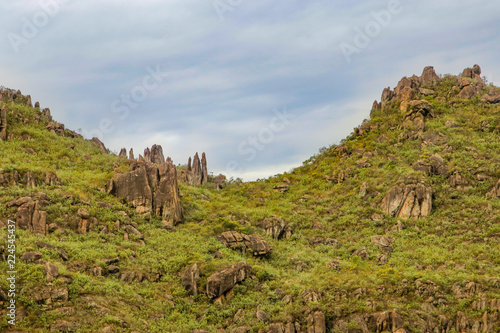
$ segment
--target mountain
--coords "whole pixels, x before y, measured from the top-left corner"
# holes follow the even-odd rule
[[[148,149],[136,159],[133,152],[110,153],[99,139],[87,140],[53,120],[49,111],[18,91],[1,89],[0,146],[0,275],[2,319],[13,312],[7,307],[15,300],[16,326],[2,320],[0,327],[4,332],[266,332],[278,333],[371,332],[500,332],[500,89],[486,83],[477,64],[460,75],[438,76],[432,67],[426,67],[421,76],[404,77],[394,89],[384,88],[380,102],[374,102],[369,118],[339,144],[326,147],[292,171],[260,181],[244,183],[210,175],[206,155],[197,155],[185,165],[175,165],[159,145]],[[9,296],[12,283],[15,287],[16,298]],[[15,264],[7,259],[16,252]]]

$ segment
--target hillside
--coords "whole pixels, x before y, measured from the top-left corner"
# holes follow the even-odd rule
[[[0,321],[1,332],[270,332],[274,333],[377,332],[500,332],[500,89],[485,83],[477,64],[460,75],[437,76],[432,67],[426,67],[420,77],[403,78],[394,89],[385,88],[380,102],[374,102],[369,118],[339,144],[324,148],[293,171],[254,183],[224,182],[222,178],[208,176],[206,156],[180,167],[164,157],[161,147],[155,146],[136,159],[125,151],[118,156],[108,152],[101,142],[87,140],[52,120],[49,109],[33,106],[30,97],[9,89],[1,90],[0,151],[0,262],[2,318],[6,318],[8,299],[8,220],[16,220],[16,326]]]

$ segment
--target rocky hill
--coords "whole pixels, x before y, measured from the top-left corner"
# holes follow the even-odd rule
[[[369,118],[339,144],[325,148],[291,172],[254,183],[228,182],[222,174],[214,178],[208,173],[207,156],[197,154],[183,166],[175,165],[158,144],[135,158],[134,152],[124,149],[116,156],[98,139],[87,140],[52,119],[49,108],[42,109],[19,91],[2,88],[0,99],[0,307],[2,332],[242,332],[284,333],[369,332],[425,333],[500,332],[500,89],[486,83],[477,64],[461,74],[438,76],[432,67],[426,67],[421,76],[404,77],[394,89],[387,88],[373,106]],[[10,284],[8,278],[10,249],[8,220],[16,220],[16,327],[7,323]]]

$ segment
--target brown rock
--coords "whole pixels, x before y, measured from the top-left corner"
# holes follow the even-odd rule
[[[40,203],[37,199],[37,201],[30,201],[20,206],[16,214],[16,220],[18,227],[22,229],[32,231],[44,235],[48,234],[47,216],[47,212],[39,210]]]
[[[103,142],[96,137],[93,137],[91,140],[102,152],[107,153],[108,153],[108,151]]]
[[[8,138],[7,131],[7,114],[6,105],[5,105],[1,108],[0,113],[0,141],[7,141],[7,136]]]
[[[135,160],[133,148],[131,148],[129,152],[129,160]]]
[[[244,262],[239,263],[235,264],[228,267],[211,275],[207,280],[207,293],[208,297],[213,299],[221,296],[228,291],[232,289],[234,285],[246,279],[250,275],[252,268],[249,264]]]
[[[45,262],[44,264],[43,262],[44,271],[47,279],[50,283],[52,281],[59,276],[59,272],[57,266],[49,262]]]
[[[119,155],[118,156],[122,158],[127,158],[127,153],[126,148],[122,148],[120,151]]]
[[[407,218],[428,216],[430,214],[432,207],[432,190],[429,186],[422,183],[415,184],[404,184],[392,187],[383,199],[381,205],[381,209],[385,212],[396,217]]]
[[[362,248],[362,249],[355,250],[352,254],[353,257],[356,256],[363,260],[368,260],[368,256],[369,257],[367,250],[366,252],[366,249]]]
[[[165,158],[163,154],[163,150],[161,145],[153,145],[151,149],[151,161],[152,163],[160,165],[165,163]]]
[[[219,236],[215,238],[221,242],[228,247],[234,250],[238,250],[245,253],[248,249],[252,252],[254,256],[264,256],[270,253],[272,249],[265,239],[264,239],[258,235],[247,235],[243,234],[233,231],[228,231],[223,233]]]
[[[29,252],[25,252],[20,258],[21,261],[27,262],[31,262],[36,261],[42,258],[42,253],[37,251],[33,251]]]
[[[202,184],[204,177],[202,165],[200,161],[198,153],[196,153],[193,159],[192,167],[190,169],[190,165],[188,162],[187,183],[194,186]],[[206,165],[206,160],[205,163]]]
[[[440,78],[439,77],[432,66],[427,66],[429,67],[425,67],[421,76],[421,81],[423,85],[435,85],[439,82]]]
[[[198,268],[197,264],[194,264],[185,271],[182,277],[182,284],[189,294],[194,296],[198,295],[198,281],[200,272]]]
[[[322,311],[317,311],[313,313],[312,313],[307,317],[308,333],[326,333],[326,323],[325,316]]]
[[[486,101],[490,103],[495,104],[500,102],[500,90],[494,90],[487,94],[483,95],[483,98],[487,100]]]
[[[454,174],[450,176],[449,181],[451,186],[458,189],[459,190],[464,190],[470,188],[469,184],[467,180],[467,179],[460,175],[461,174],[457,171],[456,170]]]
[[[180,200],[176,169],[169,157],[166,162],[158,166],[151,163],[137,163],[132,171],[123,174],[117,175],[108,183],[107,188],[108,192],[123,199],[136,208],[138,212],[145,214],[151,213],[175,224],[182,221],[182,208],[180,204]]]
[[[216,189],[219,190],[225,187],[226,185],[226,176],[221,174],[220,174],[214,178],[215,186],[216,184]]]
[[[273,217],[268,217],[263,220],[261,224],[261,228],[263,228],[267,235],[268,235],[275,239],[282,239],[282,238],[286,239],[291,237],[292,233],[292,229],[288,226],[287,226],[285,222],[282,218],[278,218],[277,216],[271,216]]]
[[[201,184],[204,184],[208,182],[208,173],[206,155],[204,151],[202,154],[201,164],[202,172],[202,179]]]

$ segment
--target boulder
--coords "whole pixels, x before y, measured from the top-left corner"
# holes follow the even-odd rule
[[[182,276],[182,286],[186,289],[189,294],[194,296],[198,295],[198,281],[200,272],[198,267],[196,263],[186,270]]]
[[[213,274],[207,279],[207,293],[208,297],[212,299],[217,298],[221,296],[225,293],[230,290],[238,283],[244,280],[251,274],[252,268],[250,264],[243,262],[241,262],[236,264],[232,265]]]
[[[493,104],[500,103],[500,90],[494,90],[487,94],[483,95],[483,98],[488,102]]]
[[[288,226],[287,226],[285,222],[282,218],[278,218],[277,216],[271,216],[273,217],[268,217],[263,220],[260,226],[266,233],[268,235],[275,239],[282,239],[282,238],[286,239],[291,237],[292,233],[292,229]]]
[[[1,108],[0,113],[0,141],[6,141],[8,136],[7,133],[7,114],[6,105],[5,105]]]
[[[17,224],[20,229],[32,231],[38,233],[45,236],[48,232],[47,217],[47,212],[39,210],[40,206],[40,201],[36,201],[30,201],[24,204],[19,207],[15,217]]]
[[[135,207],[138,212],[143,213],[151,213],[175,224],[182,221],[183,216],[177,180],[177,171],[172,161],[169,157],[166,162],[160,165],[149,163],[138,162],[133,166],[133,170],[116,176],[107,183],[107,192],[123,199],[128,203]]]
[[[432,189],[428,185],[421,183],[415,183],[411,184],[403,184],[392,187],[383,199],[381,205],[381,209],[385,212],[393,216],[403,218],[416,218],[430,215],[432,207]]]
[[[219,236],[215,238],[221,242],[229,248],[243,252],[250,250],[254,256],[261,257],[259,256],[264,256],[270,253],[272,249],[265,239],[258,235],[247,235],[239,233],[235,231],[228,231],[223,233]]]
[[[26,252],[21,255],[20,260],[26,262],[32,262],[37,261],[42,258],[42,253],[38,251],[29,251],[31,252]]]
[[[367,251],[365,250],[367,249],[361,248],[363,249],[358,249],[353,252],[352,254],[353,258],[354,256],[358,256],[361,260],[368,260],[369,256]]]
[[[451,186],[459,190],[465,190],[469,188],[471,188],[470,187],[469,183],[465,177],[461,176],[459,172],[457,171],[455,171],[453,175],[450,176],[449,181]]]
[[[219,190],[225,187],[226,185],[226,176],[221,174],[220,174],[214,178],[215,185],[217,190]]]

